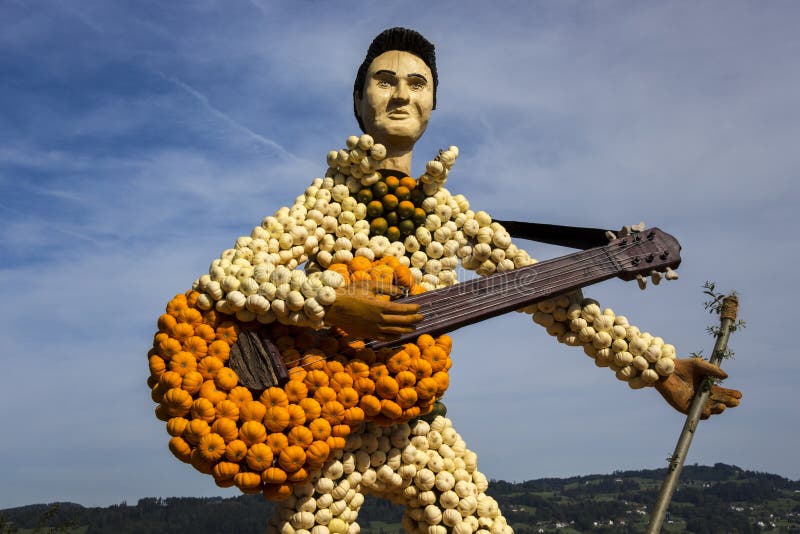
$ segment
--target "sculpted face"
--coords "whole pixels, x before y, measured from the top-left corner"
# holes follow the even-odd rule
[[[374,59],[367,72],[362,98],[355,103],[367,133],[380,143],[390,148],[410,148],[422,135],[426,129],[433,105],[433,78],[430,70],[422,59],[412,53],[401,51],[387,51]]]

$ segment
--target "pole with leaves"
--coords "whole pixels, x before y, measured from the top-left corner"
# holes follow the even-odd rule
[[[647,534],[656,534],[660,532],[668,508],[698,424],[701,418],[703,408],[708,400],[713,381],[708,377],[697,391],[687,414],[686,420],[673,453],[669,461],[668,472],[657,497],[647,530]],[[714,283],[706,282],[703,292],[710,297],[704,306],[712,313],[720,316],[720,326],[709,327],[709,331],[716,339],[710,362],[718,366],[722,360],[729,357],[733,354],[726,346],[731,333],[744,326],[744,322],[738,319],[738,298],[735,292],[725,296],[716,293]]]

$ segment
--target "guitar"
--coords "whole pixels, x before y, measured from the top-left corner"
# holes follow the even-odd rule
[[[616,277],[629,281],[640,276],[677,267],[680,263],[680,245],[674,237],[655,227],[612,240],[605,245],[547,260],[514,270],[473,279],[444,288],[398,299],[397,302],[418,304],[424,318],[416,326],[416,331],[388,341],[370,340],[365,344],[372,349],[402,345],[425,333],[435,336],[548,299],[554,296]],[[266,337],[254,331],[243,334],[231,352],[231,366],[237,373],[243,385],[255,389],[263,389],[275,385],[282,385],[289,377],[277,347]]]

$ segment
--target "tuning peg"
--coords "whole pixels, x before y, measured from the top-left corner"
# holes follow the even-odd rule
[[[605,232],[605,236],[608,241],[612,241],[616,239],[617,237],[611,230]]]
[[[640,274],[638,274],[636,278],[638,285],[641,290],[645,290],[646,288],[647,280]]]
[[[655,270],[651,272],[651,279],[654,285],[658,285],[662,279],[663,277],[662,273]]]
[[[675,280],[679,278],[679,276],[677,272],[673,270],[669,267],[666,268],[665,278],[668,280]]]
[[[644,230],[646,227],[645,223],[642,221],[637,224],[630,227],[632,231],[636,232],[640,232]]]

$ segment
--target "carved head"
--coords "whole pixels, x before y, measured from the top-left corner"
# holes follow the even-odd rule
[[[390,146],[400,145],[412,146],[425,131],[431,112],[435,107],[436,91],[438,82],[433,45],[417,32],[403,28],[393,28],[384,31],[373,40],[355,78],[353,95],[355,115],[362,130],[374,137],[377,142]]]

